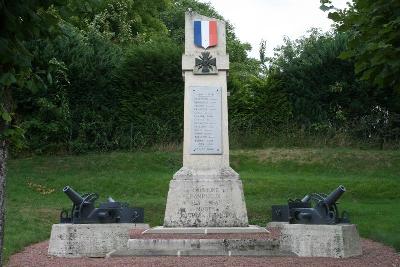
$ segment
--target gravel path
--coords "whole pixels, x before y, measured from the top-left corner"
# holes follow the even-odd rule
[[[53,257],[47,255],[48,241],[39,243],[26,247],[24,251],[11,256],[8,266],[67,266],[69,267],[76,266],[154,266],[158,267],[165,266],[199,266],[203,267],[214,266],[228,266],[230,267],[237,266],[318,266],[328,267],[335,266],[347,266],[352,267],[363,266],[388,266],[395,267],[400,266],[400,255],[393,249],[380,243],[365,239],[362,240],[363,256],[346,259],[318,258],[280,257],[226,257],[222,256],[212,257],[202,257],[198,256],[192,257],[177,257],[173,256],[163,257],[132,257],[110,258],[106,259],[102,258],[84,258],[70,259]]]

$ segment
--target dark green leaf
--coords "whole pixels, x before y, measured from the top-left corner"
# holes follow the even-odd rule
[[[9,72],[4,72],[6,73],[1,74],[0,79],[0,84],[8,87],[9,86],[17,82],[17,81],[13,73]]]

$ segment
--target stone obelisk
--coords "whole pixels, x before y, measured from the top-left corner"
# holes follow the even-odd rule
[[[230,167],[229,158],[228,117],[227,94],[227,73],[229,69],[229,57],[226,52],[226,26],[224,21],[206,17],[192,12],[185,12],[185,53],[182,58],[182,69],[185,82],[183,166],[173,177],[170,183],[163,227],[248,227],[248,219],[242,185],[239,175]]]

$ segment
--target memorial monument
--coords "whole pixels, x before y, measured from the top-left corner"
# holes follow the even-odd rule
[[[360,239],[355,225],[341,223],[347,221],[337,215],[336,201],[345,190],[342,186],[326,197],[318,197],[318,205],[314,207],[307,201],[316,198],[311,195],[301,200],[291,201],[286,205],[277,205],[273,211],[279,222],[273,222],[269,226],[270,230],[275,232],[275,237],[266,228],[248,225],[248,219],[242,184],[239,176],[229,165],[229,152],[227,89],[227,73],[229,69],[229,57],[226,52],[226,33],[224,21],[209,18],[190,11],[185,13],[185,53],[182,58],[182,71],[185,82],[183,166],[175,174],[170,182],[163,226],[151,228],[145,224],[68,224],[57,224],[53,225],[48,254],[62,257],[101,256],[113,257],[126,256],[164,256],[168,255],[185,256],[286,256],[350,257],[362,254]],[[81,203],[87,203],[75,194],[69,194],[75,205],[79,205],[79,216],[70,217],[72,221],[76,219],[93,219],[83,212]],[[95,219],[114,217],[105,215],[104,209],[91,209],[95,206],[85,210],[95,210]],[[116,204],[111,201],[105,208],[113,208]],[[132,214],[128,208],[119,214]],[[294,213],[300,216],[294,221],[292,217]],[[331,225],[320,225],[335,222]],[[305,224],[311,222],[315,225]]]
[[[242,183],[238,174],[230,167],[229,160],[228,116],[227,93],[227,76],[229,68],[229,56],[226,52],[226,26],[224,21],[209,18],[190,11],[185,14],[185,53],[182,58],[182,73],[185,81],[184,118],[183,166],[173,177],[170,183],[163,227],[248,227],[248,221]]]

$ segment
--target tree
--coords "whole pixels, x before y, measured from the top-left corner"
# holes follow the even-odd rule
[[[140,96],[139,92],[146,87],[147,95],[155,93],[158,97],[151,100],[172,97],[168,92],[172,87],[159,91],[160,87],[154,82],[150,84],[143,74],[148,73],[139,66],[135,67],[139,74],[135,80],[141,87],[120,83],[125,79],[133,79],[133,72],[126,72],[122,66],[133,60],[132,51],[139,52],[146,49],[147,67],[160,69],[151,62],[157,62],[156,53],[144,48],[148,46],[158,51],[156,43],[163,44],[175,43],[174,49],[167,49],[165,57],[180,61],[175,55],[182,53],[184,38],[184,14],[189,6],[200,13],[213,17],[221,18],[210,5],[191,0],[182,0],[171,2],[163,0],[148,1],[144,0],[84,0],[69,0],[67,6],[72,12],[66,12],[63,7],[56,7],[61,18],[60,25],[61,34],[55,38],[31,41],[28,48],[34,58],[32,64],[34,68],[44,69],[52,61],[60,63],[56,73],[65,73],[66,80],[63,75],[58,77],[53,76],[53,83],[49,85],[45,77],[48,89],[37,93],[26,91],[19,92],[13,95],[15,101],[22,103],[15,111],[18,116],[19,124],[26,132],[24,140],[25,150],[36,153],[63,152],[81,153],[91,150],[108,150],[131,147],[132,136],[136,136],[140,128],[135,127],[136,119],[140,113],[138,109],[122,108],[119,101],[120,92],[128,92],[129,103]],[[239,41],[233,33],[233,27],[228,24],[227,35],[231,66],[229,84],[241,86],[246,77],[258,72],[258,62],[248,59],[247,54],[250,46]],[[173,142],[180,141],[180,134],[171,127],[166,127],[165,121],[152,120],[152,111],[142,115],[147,118],[146,123],[154,122],[154,126],[161,125],[163,135],[176,138]],[[151,144],[155,141],[170,141],[170,138],[154,138],[147,135],[137,145]],[[163,71],[153,78],[163,81],[170,79],[171,74]],[[168,100],[166,110],[177,110],[177,106]],[[171,75],[181,80],[181,70]],[[152,104],[150,108],[163,107],[164,103]],[[236,90],[231,86],[232,92]]]
[[[329,16],[336,24],[339,31],[348,33],[350,37],[347,50],[339,56],[343,59],[353,59],[355,62],[355,72],[361,79],[369,82],[380,88],[388,87],[396,90],[400,93],[400,9],[400,0],[355,0],[345,9],[339,10],[334,7],[331,0],[320,0],[322,10],[330,11]]]
[[[269,78],[278,80],[282,91],[286,92],[293,109],[293,113],[295,121],[300,124],[305,126],[309,126],[313,124],[336,125],[343,117],[338,114],[345,114],[346,118],[355,117],[371,110],[375,103],[371,98],[371,90],[358,82],[354,76],[353,65],[351,61],[339,59],[338,57],[341,52],[345,50],[347,42],[347,38],[346,34],[340,33],[322,33],[315,29],[312,29],[309,36],[293,41],[289,39],[285,39],[285,44],[279,48],[275,49],[275,56],[271,59],[271,63],[269,73]]]
[[[32,0],[33,1],[13,0],[1,0],[0,3],[0,265],[2,264],[3,256],[4,219],[5,207],[5,191],[6,169],[7,149],[10,142],[18,142],[23,133],[19,127],[13,123],[14,113],[16,104],[12,98],[13,90],[23,90],[36,91],[45,85],[40,74],[44,70],[32,69],[32,55],[26,48],[26,41],[32,40],[38,38],[45,38],[57,33],[57,24],[58,18],[55,14],[52,4],[61,4],[61,1]]]
[[[183,101],[184,93],[181,66],[182,46],[177,44],[169,39],[165,38],[133,47],[128,51],[124,60],[115,73],[115,79],[118,86],[117,91],[119,103],[118,117],[120,125],[130,125],[131,130],[135,135],[130,137],[131,147],[166,143],[181,142],[183,135]]]
[[[154,0],[150,1],[146,0],[85,0],[82,4],[82,0],[68,0],[68,8],[69,12],[63,12],[63,8],[59,9],[60,13],[67,23],[71,24],[75,27],[85,32],[89,31],[91,26],[95,25],[98,32],[103,32],[112,33],[111,38],[114,42],[121,43],[142,42],[140,41],[150,39],[153,34],[158,34],[162,33],[167,34],[167,29],[164,24],[159,18],[159,14],[170,4],[170,0]]]
[[[266,47],[267,43],[266,40],[261,40],[260,44],[259,53],[260,62],[261,64],[265,64],[266,63],[268,59],[266,55]]]
[[[37,153],[60,152],[84,152],[88,150],[108,150],[121,147],[120,139],[127,135],[126,129],[121,130],[121,125],[117,116],[118,110],[117,91],[113,76],[123,61],[131,47],[135,47],[159,37],[168,35],[167,29],[164,24],[159,18],[159,13],[168,6],[169,0],[155,0],[150,2],[146,0],[69,0],[66,7],[59,6],[55,8],[60,17],[59,28],[62,33],[54,38],[31,40],[27,41],[26,47],[32,55],[32,60],[31,64],[34,69],[46,69],[51,62],[52,79],[51,83],[44,76],[47,89],[39,92],[19,91],[13,90],[13,96],[14,102],[23,104],[16,107],[15,113],[18,114],[19,126],[26,132],[24,140],[24,149]]]

